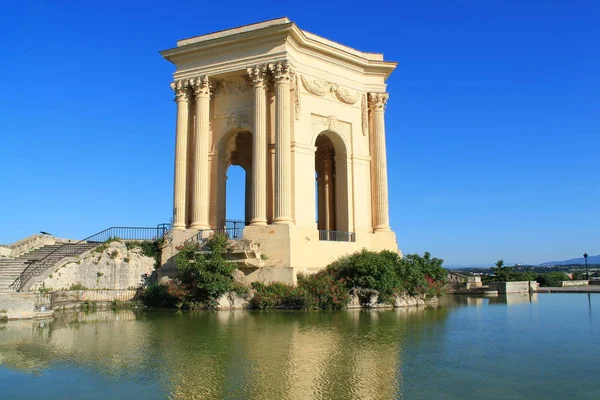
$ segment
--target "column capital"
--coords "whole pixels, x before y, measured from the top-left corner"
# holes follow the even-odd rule
[[[190,85],[188,79],[182,79],[184,80],[179,80],[171,83],[170,86],[173,91],[175,95],[174,101],[178,102],[182,101],[186,101],[186,102],[190,100]]]
[[[275,84],[282,83],[290,83],[292,77],[294,73],[292,66],[287,60],[285,60],[273,64],[269,64],[268,68],[272,75],[274,80]]]
[[[383,93],[377,92],[370,92],[369,94],[368,92],[369,108],[372,110],[382,110],[386,107],[387,101],[389,98],[389,94],[384,92]]]
[[[196,97],[210,97],[210,92],[212,88],[211,82],[208,76],[199,76],[199,77],[191,79],[191,86],[193,90]]]
[[[247,68],[247,73],[254,88],[258,88],[256,87],[264,88],[267,79],[268,69],[268,65],[257,65],[253,67]]]

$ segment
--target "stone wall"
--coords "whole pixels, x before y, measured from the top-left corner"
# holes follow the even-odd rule
[[[535,291],[539,289],[539,284],[535,281],[518,281],[516,282],[492,282],[489,286],[490,290],[496,290],[500,294],[517,293],[521,293],[526,292]]]
[[[2,245],[0,251],[0,256],[9,257],[15,258],[30,251],[46,245],[52,245],[56,243],[56,239],[53,235],[39,234],[35,234],[20,240],[10,245]]]
[[[116,241],[107,244],[105,249],[100,252],[93,250],[83,254],[77,262],[70,262],[51,268],[40,276],[30,290],[37,290],[42,287],[54,290],[68,289],[73,285],[80,285],[87,289],[134,289],[145,286],[155,273],[155,259],[142,254],[141,248],[137,247],[130,249],[124,243]]]
[[[51,302],[51,294],[35,293],[11,293],[0,295],[0,315],[6,315],[10,319],[25,319],[32,318],[36,315],[36,311],[40,310],[44,307],[50,310]]]
[[[561,287],[581,286],[587,286],[589,283],[589,281],[585,280],[571,280],[569,281],[561,281],[559,285]]]
[[[115,301],[123,301],[121,302],[136,300],[138,294],[137,290],[75,290],[71,291],[59,291],[51,293],[51,305],[53,309],[60,308],[70,308],[70,307],[84,302],[107,303]]]

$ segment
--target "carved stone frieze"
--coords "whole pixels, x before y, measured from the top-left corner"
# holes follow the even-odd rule
[[[300,119],[301,109],[301,102],[299,88],[299,83],[298,74],[294,74],[294,99],[295,109],[294,107],[295,115],[295,119],[298,120]]]
[[[226,125],[229,128],[242,128],[242,124],[244,124],[248,125],[249,123],[249,118],[248,113],[244,112],[234,112],[227,116]]]
[[[215,93],[216,95],[223,96],[235,95],[240,94],[246,92],[251,89],[252,83],[248,81],[245,77],[239,76],[234,77],[229,77],[221,80],[217,82]]]
[[[322,97],[329,93],[335,98],[344,103],[352,105],[357,102],[359,95],[358,93],[354,94],[337,84],[330,81],[328,81],[317,79],[311,81],[302,74],[301,80],[305,89],[311,94]]]
[[[343,134],[346,138],[350,138],[351,134],[351,127],[352,125],[348,122],[338,120],[335,115],[325,116],[315,114],[311,114],[311,126],[313,134],[319,133],[319,132],[324,130],[328,130],[336,132]]]

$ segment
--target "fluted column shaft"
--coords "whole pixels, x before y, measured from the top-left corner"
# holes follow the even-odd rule
[[[254,181],[252,187],[252,218],[250,224],[255,225],[263,226],[267,224],[266,214],[267,210],[267,122],[266,95],[265,87],[266,71],[266,66],[257,66],[247,70],[249,76],[252,81],[254,90],[254,128],[252,146],[252,175]]]
[[[189,85],[187,81],[180,81],[171,83],[171,87],[175,94],[175,100],[177,104],[176,138],[174,176],[174,194],[173,217],[173,229],[182,230],[186,229],[186,184],[187,178],[186,174],[187,166],[187,141],[189,116],[188,112],[189,104]]]
[[[386,150],[384,112],[387,101],[389,97],[387,93],[369,93],[369,104],[371,112],[373,132],[372,133],[372,164],[373,180],[372,184],[373,196],[373,228],[374,232],[390,230],[389,219],[388,188]]]
[[[190,227],[196,229],[209,229],[209,125],[210,90],[208,77],[198,77],[193,82],[193,88],[196,100],[196,126],[194,140],[194,168],[193,191],[192,217]]]
[[[292,224],[291,209],[291,136],[290,91],[291,69],[289,63],[285,62],[278,62],[280,63],[270,65],[274,80],[275,86],[275,183],[275,210],[273,223],[277,224]]]

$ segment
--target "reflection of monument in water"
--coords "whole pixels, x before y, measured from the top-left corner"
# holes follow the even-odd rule
[[[6,330],[0,330],[0,357],[6,365],[33,371],[43,371],[57,363],[93,368],[97,375],[132,382],[150,380],[156,389],[173,399],[219,399],[223,398],[278,399],[320,398],[325,399],[380,399],[397,398],[402,389],[402,365],[404,346],[410,346],[421,337],[419,333],[425,324],[445,318],[447,309],[429,310],[410,308],[397,310],[300,313],[296,312],[259,313],[242,311],[209,313],[155,314],[139,315],[129,312],[115,313],[81,314],[45,323],[27,321],[20,324],[9,322]]]
[[[538,293],[515,293],[513,294],[499,294],[499,296],[489,297],[489,304],[499,304],[512,305],[528,303],[538,303]]]

